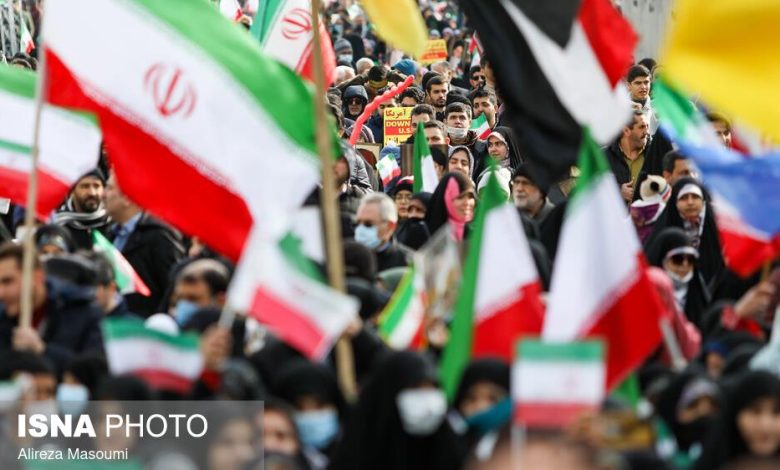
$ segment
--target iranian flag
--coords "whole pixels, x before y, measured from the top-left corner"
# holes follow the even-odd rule
[[[424,342],[425,292],[423,277],[419,270],[412,266],[401,280],[387,306],[379,317],[379,333],[381,338],[394,349],[420,349]]]
[[[414,182],[413,189],[415,193],[420,191],[433,193],[438,185],[438,176],[436,172],[432,155],[425,136],[423,123],[419,121],[414,141],[413,170]]]
[[[147,328],[141,319],[105,319],[102,323],[106,355],[111,374],[115,376],[127,374],[137,376],[154,388],[174,391],[188,394],[194,382],[201,374],[203,367],[203,360],[199,347],[199,337],[195,334],[170,335],[160,331]]]
[[[20,27],[20,50],[23,50],[26,54],[30,55],[35,48],[34,40],[27,26],[26,22],[22,19]]]
[[[313,67],[313,28],[311,14],[311,0],[269,0],[265,3],[262,17],[257,16],[251,32],[260,40],[264,52],[294,70],[301,76],[314,82]],[[320,22],[320,28],[321,48],[323,60],[323,69],[326,85],[333,82],[336,64],[336,59],[331,40],[323,22]]]
[[[254,233],[235,272],[228,294],[228,304],[235,310],[252,316],[274,334],[312,360],[323,360],[351,321],[356,317],[359,306],[356,300],[323,284],[320,274],[311,269],[297,246],[288,238],[279,243],[267,240],[258,233]]]
[[[477,133],[477,139],[484,140],[490,135],[491,129],[488,123],[486,115],[483,112],[480,116],[473,120],[471,124],[470,129]]]
[[[44,104],[42,111],[39,143],[37,212],[42,218],[60,205],[71,187],[81,176],[96,166],[100,152],[101,133],[93,118],[83,114]],[[28,179],[32,166],[31,156],[34,132],[36,75],[26,70],[0,64],[0,197],[8,198],[20,205],[26,205]]]
[[[131,265],[106,237],[101,234],[98,230],[92,230],[93,246],[95,251],[104,253],[108,258],[112,264],[117,287],[121,294],[128,294],[137,293],[144,296],[150,296],[150,290],[135,271]]]
[[[384,188],[388,187],[393,179],[401,175],[401,169],[393,154],[388,154],[382,158],[377,162],[376,167]]]
[[[617,385],[655,349],[661,340],[659,321],[663,308],[654,287],[645,274],[645,262],[640,243],[619,193],[615,179],[602,152],[585,130],[586,138],[581,149],[578,165],[581,173],[566,212],[554,268],[542,337],[548,342],[569,342],[579,339],[593,337],[603,338],[607,344],[607,385],[609,389]]]
[[[517,339],[524,334],[538,335],[542,327],[543,307],[539,297],[541,286],[535,264],[516,208],[507,202],[493,168],[479,204],[463,272],[463,279],[456,302],[449,340],[443,354],[442,366],[443,386],[449,397],[454,397],[463,371],[472,357],[499,357],[510,363],[514,356],[514,346]]]
[[[114,172],[123,191],[144,208],[236,261],[254,222],[265,231],[279,237],[288,230],[289,217],[320,180],[316,153],[312,94],[308,86],[292,71],[263,55],[253,39],[227,21],[207,2],[184,0],[48,0],[43,36],[48,78],[47,99],[59,105],[96,111],[99,116]]]
[[[598,341],[589,341],[566,343],[546,343],[534,340],[523,340],[517,344],[517,358],[512,368],[511,385],[514,406],[514,421],[520,425],[535,428],[562,428],[572,424],[584,411],[597,411],[605,395],[606,372],[604,362],[604,344]]]

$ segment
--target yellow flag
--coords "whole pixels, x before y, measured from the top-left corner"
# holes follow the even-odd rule
[[[780,42],[780,0],[677,0],[675,7],[675,22],[667,38],[664,51],[659,62],[667,75],[684,86],[688,93],[699,94],[710,107],[730,113],[770,136],[776,141],[780,141],[780,107],[777,102],[777,91],[780,86],[780,61],[777,56]]]
[[[379,36],[388,43],[414,57],[420,56],[427,45],[428,33],[416,0],[362,0],[361,3],[366,14],[374,25]]]

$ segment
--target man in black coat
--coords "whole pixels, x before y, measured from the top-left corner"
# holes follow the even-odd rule
[[[102,313],[94,301],[94,288],[88,284],[94,280],[81,283],[73,282],[54,276],[47,276],[36,258],[33,278],[33,310],[31,327],[19,326],[23,250],[21,246],[8,242],[0,246],[0,350],[28,351],[47,357],[61,372],[73,356],[89,351],[101,351],[103,346],[100,324]],[[86,260],[82,263],[68,259],[63,269],[72,276],[94,277],[94,273],[89,274],[89,266]]]
[[[116,223],[111,232],[110,237],[114,245],[123,255],[150,290],[151,294],[147,297],[135,293],[126,295],[127,305],[131,312],[147,317],[160,311],[160,302],[168,287],[170,270],[185,254],[182,237],[179,232],[141,210],[141,208],[125,197],[118,186],[113,173],[107,182],[105,194],[105,206],[108,213]]]
[[[62,206],[58,208],[53,218],[55,224],[65,227],[69,232],[78,249],[93,249],[92,231],[96,230],[105,235],[110,224],[110,220],[105,210],[103,202],[103,195],[105,184],[105,175],[99,168],[95,168],[81,177],[71,189],[68,198]]]

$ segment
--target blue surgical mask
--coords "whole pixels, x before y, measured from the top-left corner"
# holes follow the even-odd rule
[[[355,240],[370,249],[373,250],[379,247],[381,243],[381,241],[378,235],[378,227],[374,226],[370,227],[361,224],[356,227],[354,235]]]
[[[512,404],[511,400],[508,396],[507,398],[486,409],[479,412],[467,418],[466,422],[469,428],[480,434],[484,434],[496,430],[511,419]]]
[[[89,396],[89,391],[84,385],[78,384],[70,384],[62,383],[57,387],[56,399],[59,410],[63,413],[73,415],[80,414],[86,407]]]
[[[338,55],[338,61],[340,62],[344,62],[351,63],[353,59],[353,55],[351,54],[340,54],[342,55]]]
[[[176,321],[179,326],[183,326],[200,308],[197,304],[187,300],[179,300],[175,306],[174,317]]]
[[[302,444],[319,449],[324,449],[334,440],[338,433],[339,429],[339,425],[338,416],[335,410],[332,409],[300,412],[295,415],[295,422],[299,432]]]

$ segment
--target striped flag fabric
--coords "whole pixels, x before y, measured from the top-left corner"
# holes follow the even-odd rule
[[[265,3],[262,18],[257,17],[251,28],[251,33],[260,41],[263,51],[269,56],[279,61],[294,70],[301,76],[310,81],[314,82],[313,67],[313,42],[311,10],[311,0],[269,0]],[[322,21],[320,27],[321,46],[324,76],[327,84],[331,83],[335,77],[336,58],[330,36]]]
[[[433,193],[438,185],[438,176],[436,172],[432,155],[425,136],[423,123],[419,121],[414,141],[413,168],[414,183],[413,188],[414,192],[426,192]]]
[[[679,145],[684,154],[691,156],[702,171],[705,180],[713,194],[718,230],[728,267],[740,276],[747,277],[760,268],[762,264],[773,259],[780,251],[780,225],[776,222],[780,214],[780,207],[774,194],[780,182],[780,154],[746,155],[723,146],[713,126],[693,104],[684,93],[661,76],[654,84],[653,105],[661,117],[661,130]]]
[[[567,207],[555,260],[542,337],[547,342],[569,342],[583,338],[600,337],[605,340],[607,349],[607,386],[609,390],[616,386],[656,348],[662,339],[659,324],[663,308],[655,288],[647,277],[645,268],[646,264],[637,235],[618,190],[617,184],[604,155],[585,130],[586,138],[582,147],[578,167],[581,172]]]
[[[633,50],[638,38],[628,23],[608,0],[564,0],[553,2],[541,2],[534,0],[463,0],[461,4],[469,21],[476,29],[487,56],[501,58],[490,62],[507,109],[508,122],[521,138],[519,144],[523,153],[540,165],[551,184],[576,164],[578,152],[583,140],[582,126],[589,127],[594,138],[601,144],[606,144],[617,136],[630,117],[631,107],[626,88],[621,79],[633,61]],[[507,57],[506,51],[516,51]]]
[[[100,152],[101,133],[93,117],[44,104],[42,111],[39,145],[37,212],[42,218],[60,205],[71,187],[84,174],[96,166]],[[35,119],[35,101],[36,75],[28,70],[0,64],[0,197],[10,198],[14,203],[25,206],[27,198],[28,177],[32,167],[31,158]]]
[[[227,302],[230,307],[253,317],[275,335],[312,360],[321,360],[325,358],[336,341],[357,314],[359,306],[355,299],[337,291],[324,284],[321,274],[308,269],[302,262],[301,254],[293,243],[275,243],[264,238],[258,233],[254,233],[236,269],[228,294]]]
[[[287,231],[290,216],[319,181],[319,165],[316,151],[312,91],[294,72],[262,54],[258,44],[244,31],[227,21],[207,2],[184,0],[103,0],[49,0],[43,36],[47,67],[47,97],[54,104],[97,112],[116,176],[124,192],[142,207],[236,261],[254,222],[270,235],[280,237]]]
[[[605,397],[606,371],[604,360],[605,352],[603,343],[598,341],[588,341],[564,343],[547,343],[531,339],[520,341],[517,345],[517,356],[511,371],[511,385],[513,400],[515,405],[514,422],[519,425],[531,428],[563,428],[571,424],[584,412],[597,410]]]
[[[463,270],[463,279],[455,305],[449,340],[443,353],[441,369],[444,389],[450,398],[454,397],[462,372],[472,357],[498,357],[512,363],[515,341],[523,334],[538,335],[541,330],[543,318],[543,307],[540,299],[541,285],[534,261],[516,208],[508,202],[493,169],[486,186],[483,190],[474,224],[475,229],[471,238]]]
[[[401,175],[401,169],[393,154],[388,154],[383,157],[377,162],[376,167],[383,185],[383,187],[387,188],[393,179]]]
[[[199,339],[196,334],[186,333],[175,335],[170,335],[158,330],[147,328],[142,320],[135,318],[120,318],[116,319],[103,319],[102,324],[106,355],[111,374],[115,376],[129,374],[139,377],[154,388],[169,390],[181,393],[189,393],[194,382],[200,375],[203,369],[203,360],[199,347]]]
[[[485,140],[491,134],[491,129],[488,123],[487,118],[483,112],[479,117],[473,120],[471,124],[470,129],[477,133],[477,138],[481,140]]]
[[[22,19],[20,26],[20,50],[22,50],[28,55],[32,53],[36,46],[35,45],[34,40],[27,26],[27,22]]]
[[[379,333],[381,338],[390,346],[395,349],[421,349],[424,343],[424,324],[426,303],[424,281],[419,270],[413,265],[402,278],[386,307],[379,317]]]
[[[113,267],[116,285],[121,294],[129,294],[136,293],[147,297],[151,295],[150,290],[119,250],[117,250],[111,242],[97,230],[92,230],[93,248],[95,251],[104,253],[110,261]]]

